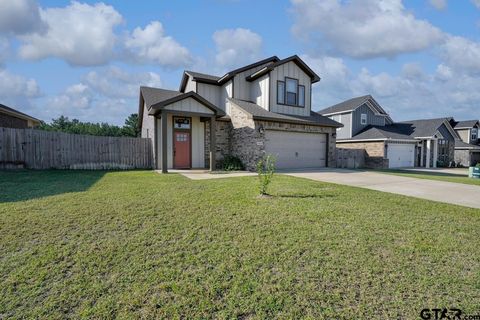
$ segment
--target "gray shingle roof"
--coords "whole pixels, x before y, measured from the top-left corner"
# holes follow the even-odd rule
[[[191,71],[186,71],[184,72],[190,75],[194,78],[206,79],[208,80],[217,81],[221,78],[219,76],[215,76],[213,75],[207,74]]]
[[[404,132],[409,133],[410,136],[415,137],[430,137],[434,135],[442,124],[448,119],[444,118],[437,118],[435,119],[429,119],[413,120],[396,123],[396,125],[402,125]]]
[[[479,120],[466,120],[464,121],[459,121],[455,123],[454,127],[455,129],[466,128],[471,128],[475,126],[475,125],[479,123]]]
[[[142,95],[145,102],[147,106],[147,108],[149,108],[153,105],[165,100],[170,99],[177,96],[184,94],[182,92],[176,91],[149,87],[141,86],[140,89]]]
[[[402,139],[413,140],[414,138],[429,137],[433,137],[447,118],[439,118],[437,119],[427,119],[407,121],[385,126],[368,126],[363,130],[352,138],[352,140],[377,139]]]
[[[2,104],[0,104],[0,111],[4,110],[4,111],[9,113],[14,114],[19,117],[24,118],[29,120],[34,121],[40,122],[40,120],[24,113],[14,109]]]
[[[319,111],[317,112],[323,115],[334,113],[336,113],[353,110],[354,109],[360,106],[366,102],[367,100],[372,98],[372,96],[370,95],[366,95],[364,96],[358,97],[347,100],[332,106]]]
[[[343,126],[339,123],[326,117],[320,115],[312,111],[310,116],[298,116],[275,113],[269,111],[264,109],[258,105],[254,103],[248,101],[230,98],[227,99],[235,104],[246,112],[252,115],[254,119],[272,121],[291,123],[314,125],[328,126],[333,127],[339,127]]]
[[[455,149],[467,149],[480,150],[480,145],[477,145],[466,143],[460,140],[456,140],[455,143]]]
[[[406,126],[397,124],[385,126],[368,126],[361,132],[353,137],[352,140],[362,140],[383,139],[391,139],[410,140],[414,141],[414,139],[408,134],[409,130]]]

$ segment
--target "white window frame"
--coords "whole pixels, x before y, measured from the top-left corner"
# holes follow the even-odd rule
[[[367,125],[368,120],[367,115],[366,113],[362,113],[361,115],[360,124],[363,125]]]

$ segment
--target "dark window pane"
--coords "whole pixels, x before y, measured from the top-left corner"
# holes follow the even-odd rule
[[[299,90],[298,103],[299,106],[305,106],[305,87],[303,86],[299,86]]]
[[[285,104],[285,83],[283,82],[277,82],[277,103]]]
[[[287,93],[287,104],[290,105],[296,105],[297,96],[296,93],[288,92]]]

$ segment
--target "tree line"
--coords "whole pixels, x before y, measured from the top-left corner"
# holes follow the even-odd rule
[[[62,116],[56,119],[52,119],[52,123],[47,123],[42,121],[38,129],[49,131],[63,132],[67,133],[100,136],[107,136],[118,137],[122,136],[129,137],[139,137],[140,134],[138,118],[138,114],[135,113],[128,116],[123,127],[104,123],[99,123],[83,122],[77,119],[69,119],[68,117]]]

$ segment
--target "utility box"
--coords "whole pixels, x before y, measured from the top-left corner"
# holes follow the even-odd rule
[[[480,179],[480,167],[469,167],[469,177],[472,178]]]

